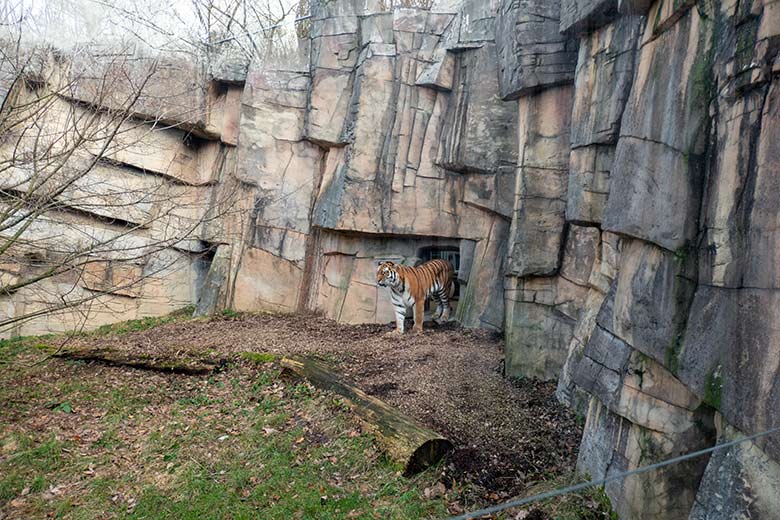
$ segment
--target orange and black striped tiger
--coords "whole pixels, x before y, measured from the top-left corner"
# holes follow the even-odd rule
[[[422,332],[423,314],[425,300],[430,296],[437,304],[437,310],[434,316],[434,320],[448,321],[450,312],[449,301],[455,290],[454,279],[454,267],[448,260],[434,259],[415,267],[411,267],[395,264],[389,261],[380,264],[377,271],[377,282],[379,286],[391,288],[391,298],[394,306],[396,318],[396,333],[404,333],[404,321],[407,309],[414,306],[414,325],[413,330],[418,333]]]

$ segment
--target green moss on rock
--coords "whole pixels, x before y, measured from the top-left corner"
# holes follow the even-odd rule
[[[704,402],[716,409],[720,409],[722,396],[722,382],[721,367],[719,364],[717,368],[708,373],[705,383],[705,391],[703,399]]]
[[[665,355],[664,365],[672,374],[677,375],[680,365],[679,357],[682,350],[682,345],[683,341],[682,334],[678,334],[673,340],[667,349]]]

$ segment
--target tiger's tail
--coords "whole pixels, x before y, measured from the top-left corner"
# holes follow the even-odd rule
[[[456,278],[453,274],[450,278],[450,285],[448,289],[448,300],[452,300],[457,290],[457,282]]]

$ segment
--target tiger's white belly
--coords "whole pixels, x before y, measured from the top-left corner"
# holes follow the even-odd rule
[[[401,307],[408,309],[414,306],[415,302],[411,294],[407,288],[403,292],[399,292],[393,288],[391,290],[391,299],[394,305],[397,309]]]

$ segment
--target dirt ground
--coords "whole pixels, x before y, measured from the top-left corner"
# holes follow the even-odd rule
[[[166,359],[190,356],[206,356],[224,364],[244,352],[314,355],[330,363],[370,394],[377,396],[449,438],[455,447],[444,466],[443,483],[454,482],[469,489],[465,502],[492,502],[519,495],[539,482],[572,473],[582,430],[574,415],[557,403],[554,396],[555,384],[528,379],[510,382],[502,376],[502,346],[500,337],[491,332],[465,329],[453,324],[441,326],[427,322],[424,334],[387,337],[391,325],[343,325],[315,316],[240,315],[203,321],[176,322],[140,332],[81,340],[92,346],[118,348],[146,359]]]

